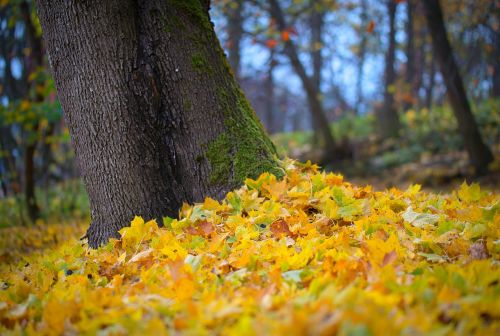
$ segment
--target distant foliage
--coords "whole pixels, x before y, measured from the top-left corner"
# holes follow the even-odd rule
[[[445,105],[444,107],[434,107],[431,111],[425,108],[418,110],[411,109],[401,114],[402,124],[401,136],[398,141],[390,140],[383,142],[378,141],[375,132],[375,118],[373,114],[357,116],[347,115],[330,124],[336,138],[352,145],[358,144],[356,149],[360,151],[357,160],[368,160],[370,169],[381,170],[397,166],[406,163],[418,161],[422,156],[426,155],[463,150],[462,138],[459,132],[456,120],[450,107]],[[473,107],[474,114],[485,141],[492,146],[500,142],[500,99],[489,99]],[[292,132],[273,135],[272,138],[282,155],[293,155],[309,151],[313,146],[313,132]]]
[[[78,180],[67,180],[51,186],[45,189],[37,189],[37,197],[40,201],[41,209],[41,214],[38,225],[45,223],[76,221],[89,218],[90,212],[88,197],[85,191],[82,181]],[[24,201],[20,195],[13,195],[0,200],[0,229],[11,226],[28,225],[29,223],[24,205]]]

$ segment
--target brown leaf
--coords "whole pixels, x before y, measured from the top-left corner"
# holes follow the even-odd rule
[[[205,220],[200,222],[199,222],[194,226],[187,227],[186,230],[189,234],[194,235],[208,236],[213,232],[215,231],[214,227],[211,222]]]
[[[281,219],[280,219],[270,224],[270,229],[272,233],[275,238],[280,238],[283,236],[288,236],[292,235],[292,233],[289,229],[289,227],[285,220]]]
[[[395,250],[393,250],[390,252],[385,254],[382,262],[382,266],[386,266],[386,265],[391,263],[397,259],[397,254]]]
[[[203,236],[207,236],[214,232],[214,229],[213,224],[207,221],[203,221],[198,224],[198,226],[199,230]]]
[[[180,259],[177,260],[173,261],[172,261],[168,263],[168,265],[172,279],[176,281],[184,277],[183,267],[184,265],[184,260]]]

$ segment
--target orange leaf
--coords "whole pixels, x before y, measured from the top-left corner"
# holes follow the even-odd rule
[[[375,22],[372,20],[371,20],[368,25],[366,29],[366,32],[371,34],[374,30],[375,26]]]
[[[274,39],[270,39],[266,41],[266,46],[271,49],[275,48],[277,45],[277,41]]]
[[[382,262],[382,266],[384,266],[391,263],[397,259],[397,254],[394,249],[390,252],[385,254]]]
[[[205,221],[200,222],[198,226],[199,228],[199,233],[200,231],[202,235],[207,236],[214,232],[214,228],[212,224],[212,223],[209,222],[205,220]]]
[[[286,235],[291,235],[292,233],[289,229],[289,227],[287,223],[283,219],[279,219],[270,225],[270,229],[274,237],[279,238]]]
[[[213,231],[214,233],[214,229],[213,224],[205,220],[200,222],[195,226],[190,226],[186,228],[186,230],[189,234],[194,235],[209,236]]]
[[[177,259],[177,260],[169,262],[168,265],[172,279],[175,281],[177,281],[182,278],[186,276],[185,275],[183,271],[184,264],[184,260],[180,259]]]
[[[282,40],[286,42],[290,40],[290,33],[287,31],[283,31],[282,30],[281,35]]]

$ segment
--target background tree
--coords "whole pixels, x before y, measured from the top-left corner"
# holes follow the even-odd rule
[[[271,171],[279,175],[274,147],[265,134],[231,72],[210,22],[208,11],[208,1],[150,1],[137,3],[133,1],[93,1],[87,3],[40,0],[38,10],[57,88],[91,205],[92,222],[87,233],[90,246],[95,247],[118,235],[118,230],[127,224],[134,215],[161,219],[165,215],[175,216],[182,202],[200,201],[207,196],[218,198],[239,185],[248,176],[257,177],[262,171]]]
[[[484,143],[471,110],[459,71],[454,58],[451,46],[448,39],[443,17],[442,11],[439,0],[424,0],[423,3],[426,15],[430,33],[432,37],[433,49],[447,88],[447,93],[460,129],[463,138],[464,144],[470,159],[471,163],[475,168],[477,173],[485,173],[488,169],[488,164],[493,161],[493,156],[490,150]]]
[[[396,44],[395,37],[396,33],[395,20],[397,3],[392,0],[387,0],[387,8],[389,20],[388,45],[385,58],[384,87],[384,100],[383,107],[378,110],[379,114],[377,118],[380,136],[383,138],[397,137],[398,135],[400,126],[398,113],[395,104],[394,98],[396,75],[394,67],[395,60]]]
[[[313,123],[321,135],[321,139],[323,143],[323,156],[322,160],[326,162],[331,161],[335,156],[335,141],[330,131],[329,124],[319,97],[319,93],[312,77],[308,75],[303,64],[300,59],[295,46],[290,39],[285,39],[284,44],[284,50],[294,70],[300,78],[305,91],[312,116]],[[270,10],[270,14],[275,21],[280,32],[287,32],[290,27],[286,23],[284,14],[282,9],[277,0],[269,0]]]
[[[240,74],[241,52],[241,43],[243,32],[243,22],[244,2],[241,0],[237,0],[235,1],[230,1],[226,4],[227,8],[226,9],[228,24],[228,59],[232,69],[236,78],[239,79]]]
[[[363,100],[363,75],[366,58],[367,50],[368,34],[372,32],[375,24],[374,21],[370,21],[368,15],[368,5],[367,0],[361,0],[360,27],[358,34],[360,35],[360,39],[358,53],[358,64],[356,84],[356,97],[355,110],[358,115],[360,114],[361,107]]]
[[[415,41],[414,34],[415,30],[414,23],[414,9],[415,5],[413,0],[407,0],[406,11],[407,20],[406,25],[406,54],[407,60],[406,64],[405,79],[406,85],[405,89],[408,93],[408,95],[404,102],[403,109],[407,110],[412,107],[414,98],[411,92],[412,85],[414,81],[415,73],[415,63],[414,59],[415,55]]]

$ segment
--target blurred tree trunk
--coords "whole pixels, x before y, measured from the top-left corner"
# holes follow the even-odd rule
[[[322,77],[321,73],[323,60],[321,51],[323,43],[322,38],[322,34],[324,17],[324,13],[318,10],[319,3],[318,5],[313,3],[309,19],[309,23],[311,31],[311,48],[310,55],[312,62],[312,71],[313,69],[311,80],[318,99],[321,103],[321,81]],[[318,118],[312,118],[314,131],[313,136],[313,143],[317,144],[319,140],[319,136],[321,132],[321,124],[318,124]]]
[[[91,1],[39,0],[38,11],[60,100],[70,132],[81,172],[90,200],[92,221],[87,233],[89,246],[96,247],[119,235],[118,231],[129,223],[134,215],[158,219],[161,225],[163,216],[176,216],[183,202],[200,202],[206,197],[222,198],[228,191],[240,186],[246,177],[256,178],[265,170],[280,175],[274,147],[237,84],[213,29],[208,12],[209,1],[203,0],[194,1],[164,0],[141,1],[125,0]]]
[[[413,14],[414,26],[414,76],[412,86],[412,95],[417,108],[422,108],[424,101],[419,93],[423,85],[423,79],[426,67],[427,40],[428,36],[422,3],[419,1],[414,1],[413,4],[414,5],[413,9],[414,15]]]
[[[385,78],[384,97],[384,103],[382,108],[378,110],[379,114],[377,118],[379,135],[384,139],[398,136],[400,125],[398,114],[395,105],[394,95],[395,87],[395,82],[396,76],[394,67],[396,46],[395,41],[396,28],[395,26],[396,2],[392,0],[387,0],[387,6],[389,18],[389,26],[390,26],[388,39],[389,41],[388,48],[386,54],[384,80]]]
[[[366,30],[365,30],[369,23],[368,16],[368,7],[367,0],[361,0],[361,26],[360,33],[361,37],[359,49],[358,54],[358,66],[356,84],[356,98],[355,113],[358,114],[360,113],[361,107],[363,100],[363,88],[362,90],[363,73],[366,55],[367,43],[367,34]]]
[[[414,5],[413,0],[407,0],[406,5],[407,11],[406,34],[406,54],[407,58],[405,80],[408,87],[406,92],[411,92],[414,79],[415,75],[415,63],[414,59],[415,57],[414,28]],[[414,104],[410,101],[405,101],[404,107],[403,107],[405,111],[411,108]],[[415,101],[416,97],[411,96],[413,102]]]
[[[468,153],[471,164],[474,166],[477,174],[482,174],[488,171],[488,164],[493,161],[493,156],[490,150],[484,143],[471,110],[459,71],[448,39],[443,17],[442,9],[438,0],[424,0],[423,3],[432,40],[434,55],[438,63],[447,89],[448,97],[450,101],[462,135],[465,147]]]
[[[492,90],[492,97],[496,98],[500,98],[500,23],[494,27],[493,31],[494,37],[493,35],[494,47],[493,63]]]
[[[274,105],[275,101],[274,92],[274,70],[276,62],[275,57],[275,52],[273,48],[270,48],[269,51],[270,52],[268,64],[267,74],[265,84],[265,88],[266,96],[265,94],[266,110],[266,118],[267,130],[269,134],[274,134],[277,130],[275,123],[275,116]]]
[[[47,190],[49,186],[51,172],[50,171],[50,166],[54,159],[51,147],[51,139],[55,133],[55,124],[52,122],[50,122],[45,133],[43,137],[42,143],[42,147],[40,151],[41,153],[41,171],[43,175],[42,180],[42,184],[45,190]]]
[[[228,49],[228,59],[234,74],[237,80],[241,79],[240,78],[241,47],[241,43],[243,32],[243,0],[235,0],[228,2],[227,6],[228,28],[228,40],[229,44]]]
[[[307,75],[305,68],[299,58],[295,45],[289,40],[284,41],[285,52],[289,59],[293,69],[301,80],[305,91],[312,116],[313,123],[317,125],[323,142],[323,157],[322,161],[326,162],[331,161],[335,158],[335,142],[330,130],[329,123],[318,95],[313,79]],[[286,31],[289,27],[287,26],[283,12],[277,0],[270,0],[270,13],[276,22],[279,30],[282,31]]]
[[[311,52],[312,66],[313,70],[312,77],[312,82],[315,90],[317,91],[318,95],[321,95],[322,70],[323,60],[321,51],[323,47],[323,38],[324,12],[320,11],[314,4],[313,7],[310,19],[311,35],[311,41],[312,47]]]
[[[34,222],[35,220],[39,218],[40,210],[36,198],[35,190],[36,182],[35,172],[36,172],[34,159],[35,160],[36,149],[38,141],[36,137],[32,140],[28,140],[29,142],[24,153],[24,170],[25,174],[24,179],[24,189],[27,208],[30,219]],[[30,48],[29,56],[27,56],[27,74],[28,76],[38,70],[43,64],[43,54],[41,37],[37,35],[35,27],[32,21],[31,10],[30,5],[25,1],[23,1],[20,6],[22,16],[25,27],[25,33],[29,48]],[[36,94],[35,102],[39,102],[43,100],[43,97],[38,94]],[[39,128],[38,121],[33,128],[33,132],[38,132]]]
[[[16,166],[15,159],[12,154],[13,150],[16,146],[16,143],[11,131],[11,127],[0,127],[0,151],[4,154],[0,157],[4,168],[1,178],[2,186],[6,195],[13,194],[18,191],[15,184],[19,185],[19,177],[16,170]]]
[[[5,194],[12,194],[18,191],[20,185],[19,181],[20,177],[16,165],[16,161],[13,155],[13,150],[17,147],[16,142],[12,134],[12,127],[9,125],[3,125],[0,129],[0,150],[3,154],[0,157],[4,171],[2,172],[1,183]],[[15,27],[10,28],[8,27],[0,33],[0,58],[4,61],[2,81],[2,93],[10,102],[19,99],[23,94],[20,81],[16,80],[12,74],[12,70],[11,63],[12,59],[15,55],[13,51],[15,42]],[[9,10],[9,5],[0,7],[0,22],[4,22],[4,20],[8,20]]]

